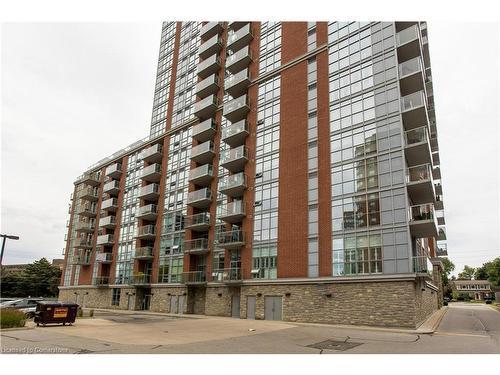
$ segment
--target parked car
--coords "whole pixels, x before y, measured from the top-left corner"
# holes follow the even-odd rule
[[[38,302],[43,300],[43,298],[26,298],[22,299],[18,299],[1,303],[0,308],[10,308],[17,309],[25,313],[27,318],[32,318],[35,314],[37,303]]]

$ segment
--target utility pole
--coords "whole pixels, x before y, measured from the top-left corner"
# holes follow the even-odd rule
[[[4,252],[5,247],[6,239],[19,240],[19,237],[17,236],[12,235],[0,234],[0,237],[3,237],[2,248],[1,247],[0,262],[0,267],[2,264]]]

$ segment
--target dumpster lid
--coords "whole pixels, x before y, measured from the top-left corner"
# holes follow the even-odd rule
[[[79,305],[73,302],[68,302],[50,301],[37,301],[37,304],[43,305],[58,306],[65,307],[76,306],[78,307]]]

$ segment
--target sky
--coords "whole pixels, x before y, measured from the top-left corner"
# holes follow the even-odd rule
[[[20,240],[7,242],[3,264],[25,263],[44,257],[50,259],[62,256],[68,211],[74,181],[89,165],[148,135],[161,27],[161,22],[143,23],[17,23],[3,24],[1,28],[1,232],[20,236]],[[475,23],[429,22],[428,27],[443,185],[448,252],[458,271],[465,265],[478,266],[499,255],[499,188],[498,184],[499,94],[499,24]]]

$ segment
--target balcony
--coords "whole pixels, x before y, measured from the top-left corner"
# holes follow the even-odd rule
[[[210,226],[210,214],[207,212],[203,212],[201,213],[200,213],[185,217],[185,229],[189,229],[193,231],[200,232],[207,232]]]
[[[221,39],[218,34],[213,36],[206,41],[201,44],[198,51],[198,54],[202,60],[220,51],[222,47]]]
[[[148,182],[156,182],[160,181],[161,177],[161,172],[162,172],[160,164],[155,163],[145,167],[144,167],[141,173],[141,179]]]
[[[404,135],[405,143],[405,155],[409,166],[413,166],[431,163],[431,153],[429,136],[427,126],[416,128],[411,130],[405,131]]]
[[[189,182],[193,183],[200,186],[209,186],[212,180],[213,176],[213,168],[211,164],[205,164],[201,166],[190,170],[189,177]]]
[[[221,33],[224,28],[223,27],[223,22],[207,22],[207,23],[203,25],[200,31],[200,36],[202,40],[205,40]]]
[[[200,208],[206,208],[210,206],[211,202],[211,190],[207,188],[203,188],[203,189],[198,190],[188,193],[187,204],[193,207]]]
[[[112,178],[117,179],[119,179],[121,175],[122,171],[121,170],[121,165],[120,163],[116,163],[107,167],[105,175]]]
[[[97,201],[98,199],[98,189],[93,187],[85,187],[82,189],[78,191],[77,197],[80,199],[91,201]]]
[[[144,225],[146,226],[141,226],[138,228],[138,232],[136,238],[140,239],[149,240],[154,240],[156,236],[155,226],[153,225]]]
[[[157,200],[159,196],[160,192],[160,189],[158,184],[154,183],[147,185],[140,188],[138,197],[141,198],[145,200]]]
[[[77,255],[73,255],[72,259],[71,264],[76,265],[88,266],[92,263],[90,261],[91,255],[90,251],[85,251],[83,252],[78,252],[78,254]]]
[[[248,129],[248,125],[246,120],[242,120],[235,123],[225,127],[222,130],[222,139],[225,143],[234,148],[235,147],[243,145],[249,133]]]
[[[92,240],[90,236],[89,238],[83,237],[78,237],[80,238],[76,238],[74,247],[77,248],[88,248],[88,249],[92,248]]]
[[[250,23],[243,26],[236,31],[232,30],[228,32],[227,45],[227,49],[234,51],[237,51],[243,47],[249,44],[253,38],[253,31]]]
[[[437,240],[439,241],[443,241],[447,240],[446,233],[446,232],[445,228],[440,228],[438,229],[438,233]]]
[[[78,232],[90,233],[94,232],[95,227],[95,223],[93,222],[77,222],[75,226],[75,230]]]
[[[247,176],[242,172],[225,177],[219,181],[218,186],[219,191],[224,194],[233,198],[242,196],[244,192],[247,187]]]
[[[191,154],[190,159],[199,164],[206,164],[210,163],[213,159],[215,155],[214,149],[214,145],[212,141],[207,141],[191,148]]]
[[[447,256],[448,256],[447,248],[447,244],[440,244],[436,245],[436,256],[440,257]]]
[[[215,54],[197,64],[197,75],[202,78],[205,78],[212,74],[217,73],[221,66],[220,62],[220,58]]]
[[[406,183],[409,197],[414,204],[418,204],[431,203],[435,201],[435,196],[436,194],[432,177],[430,164],[421,165],[407,168],[406,173]]]
[[[427,274],[429,277],[432,272],[433,267],[428,257],[426,256],[415,256],[417,257],[412,257],[413,268],[413,272],[423,274]]]
[[[197,83],[196,86],[195,91],[196,95],[200,97],[200,98],[204,98],[212,94],[216,94],[219,89],[218,79],[219,79],[217,74],[213,74],[208,77]]]
[[[155,204],[147,204],[149,205],[142,206],[137,210],[136,217],[145,220],[152,221],[156,220],[157,216],[157,205]]]
[[[151,282],[151,275],[145,274],[137,274],[130,277],[129,282],[130,285],[139,286],[149,285]]]
[[[420,127],[424,125],[429,123],[427,113],[426,106],[425,95],[423,91],[420,91],[407,95],[401,98],[401,109],[402,113],[403,123],[405,130],[409,130]]]
[[[441,173],[440,166],[436,166],[438,167],[434,167],[432,172],[433,176],[433,179],[436,180],[440,180],[441,178]]]
[[[433,204],[424,204],[422,205],[411,206],[409,209],[409,223],[411,235],[418,238],[434,238],[438,236],[437,218],[436,218]]]
[[[120,189],[120,185],[119,181],[115,180],[113,180],[111,181],[106,183],[103,187],[103,193],[106,193],[112,195],[116,195],[119,193]]]
[[[241,269],[239,268],[228,268],[226,269],[216,269],[212,271],[211,276],[211,281],[213,282],[232,283],[241,283],[242,281]]]
[[[83,205],[78,213],[78,215],[80,215],[86,217],[95,217],[96,215],[96,207],[93,205]]]
[[[94,278],[93,285],[99,287],[107,287],[109,284],[109,277],[107,276],[102,276]]]
[[[100,182],[99,179],[99,174],[96,172],[86,172],[76,180],[76,183],[82,183],[93,186],[98,186]]]
[[[101,210],[107,210],[105,211],[115,212],[118,208],[118,199],[116,198],[110,198],[108,199],[103,201],[101,205]]]
[[[444,210],[437,210],[436,208],[436,213],[437,221],[439,226],[445,225],[445,223]]]
[[[423,73],[423,68],[421,58],[418,56],[414,58],[403,62],[399,64],[399,72],[400,88],[402,96],[410,94],[414,92],[424,90],[425,86],[425,81]]]
[[[140,157],[143,161],[145,161],[149,163],[161,162],[162,160],[162,144],[155,144],[146,149],[145,149],[141,152]]]
[[[396,33],[396,40],[398,60],[401,62],[406,61],[421,55],[421,43],[420,41],[418,25],[415,24],[407,28]]]
[[[433,152],[432,155],[432,162],[434,166],[438,166],[440,165],[440,161],[439,152]]]
[[[217,111],[218,103],[216,95],[211,95],[199,101],[194,103],[194,115],[200,119],[204,119],[214,116],[216,109]]]
[[[104,264],[107,264],[112,263],[113,258],[113,254],[111,253],[107,253],[103,252],[101,253],[97,253],[95,258],[96,262]]]
[[[208,240],[207,238],[197,238],[199,239],[185,240],[184,243],[184,252],[190,254],[205,254],[209,251]]]
[[[211,140],[213,140],[216,133],[216,125],[214,119],[210,118],[193,126],[192,129],[192,135],[193,139],[195,139],[199,142],[205,142]]]
[[[186,272],[182,273],[182,282],[185,284],[191,285],[196,284],[205,284],[207,280],[206,279],[206,272],[204,271],[194,271],[190,272]]]
[[[217,233],[216,244],[217,248],[232,249],[237,249],[243,247],[245,244],[245,232],[241,230],[232,230],[230,231],[226,231]]]
[[[247,68],[225,79],[224,84],[224,88],[226,92],[234,98],[236,98],[246,93],[248,89],[248,87],[251,82],[251,78]]]
[[[136,248],[134,256],[134,259],[145,260],[150,260],[154,258],[153,249],[153,247],[151,246],[145,246],[147,247],[142,247]]]
[[[239,147],[231,149],[225,151],[220,154],[220,165],[234,173],[238,172],[243,171],[248,160],[248,152],[246,146],[239,146]]]
[[[114,240],[113,235],[109,234],[104,234],[106,235],[101,235],[97,237],[97,240],[96,245],[99,246],[111,246],[114,244]]]
[[[443,196],[441,195],[436,195],[436,200],[434,204],[436,210],[442,210],[444,209]]]
[[[233,74],[237,73],[243,69],[247,68],[252,61],[252,56],[251,51],[249,47],[245,47],[235,53],[228,56],[225,64],[228,71]]]
[[[234,21],[232,22],[228,22],[228,30],[236,31],[245,25],[249,23],[248,21]]]
[[[435,188],[436,194],[441,195],[443,194],[442,185],[440,182],[438,182],[435,184]]]
[[[245,119],[250,109],[248,101],[247,95],[245,94],[224,104],[223,111],[223,115],[232,123]]]
[[[116,225],[116,217],[114,216],[108,216],[101,218],[99,221],[99,227],[101,228],[114,229]]]
[[[222,220],[226,222],[231,224],[238,223],[242,221],[246,215],[245,210],[245,206],[244,201],[240,200],[236,200],[229,203],[224,207],[219,217]]]

